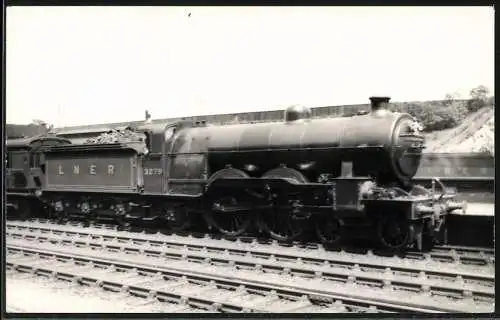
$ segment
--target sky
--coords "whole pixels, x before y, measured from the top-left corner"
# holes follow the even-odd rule
[[[25,124],[39,118],[57,127],[142,120],[147,108],[154,119],[209,114],[274,110],[294,104],[302,104],[310,107],[367,103],[370,95],[390,96],[395,101],[409,101],[443,99],[447,93],[456,93],[466,98],[472,88],[483,85],[494,91],[494,9],[490,7],[333,7],[8,7],[6,14],[6,119],[8,123]]]

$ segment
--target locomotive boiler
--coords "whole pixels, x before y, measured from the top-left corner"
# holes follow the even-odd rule
[[[208,152],[212,153],[209,160],[212,167],[220,168],[227,164],[247,172],[252,176],[259,176],[271,169],[284,165],[299,171],[310,181],[319,181],[323,173],[335,178],[341,175],[341,162],[352,162],[353,176],[370,176],[383,184],[395,183],[405,188],[411,187],[411,179],[417,172],[425,139],[419,130],[419,125],[413,117],[408,114],[390,112],[387,107],[389,98],[373,97],[372,102],[372,113],[347,117],[320,119],[311,119],[311,110],[303,107],[290,107],[285,111],[284,122],[276,123],[265,123],[204,127],[191,130],[191,139],[198,140],[208,139]]]
[[[453,202],[453,196],[444,194],[444,187],[437,178],[431,191],[412,184],[412,178],[417,171],[425,140],[415,119],[407,114],[395,113],[388,110],[388,97],[371,97],[371,112],[350,117],[313,119],[309,109],[297,106],[286,109],[282,122],[220,125],[183,121],[160,125],[147,124],[134,129],[142,137],[134,141],[51,147],[45,151],[47,172],[42,197],[52,210],[52,214],[59,217],[78,216],[86,219],[107,218],[124,224],[148,221],[176,229],[187,228],[197,216],[203,217],[209,226],[224,234],[236,236],[252,230],[264,231],[277,240],[286,241],[298,238],[312,227],[321,241],[332,245],[351,235],[375,236],[386,248],[399,249],[415,244],[421,247],[425,239],[432,239],[444,230],[446,214],[463,206]]]

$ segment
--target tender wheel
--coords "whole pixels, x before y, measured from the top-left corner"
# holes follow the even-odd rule
[[[64,224],[69,221],[66,211],[62,211],[57,213],[57,221],[56,219],[57,224]]]
[[[53,207],[54,218],[57,224],[65,224],[68,220],[68,213],[62,201],[57,201],[54,208]]]
[[[29,203],[23,201],[19,203],[19,207],[17,211],[17,215],[19,220],[22,221],[27,221],[30,216],[31,212],[30,211],[31,207]]]
[[[294,240],[300,237],[304,232],[307,221],[294,219],[292,216],[292,212],[275,209],[263,211],[259,218],[259,226],[274,239],[286,242]],[[307,183],[306,177],[299,171],[289,168],[284,167],[282,168],[278,168],[271,170],[263,175],[262,178],[283,178],[298,183]]]
[[[326,215],[321,215],[315,218],[315,227],[316,233],[320,241],[326,245],[335,246],[340,244],[341,240],[341,223],[339,219],[335,217]]]
[[[12,206],[6,206],[6,220],[11,220],[16,218],[17,214],[17,210]]]
[[[412,229],[407,219],[401,213],[396,215],[386,215],[380,218],[378,222],[377,229],[377,235],[379,240],[384,247],[392,251],[398,251],[407,247],[412,241]]]
[[[24,221],[28,219],[30,214],[29,206],[26,203],[22,202],[17,203],[17,207],[13,205],[11,206],[6,206],[6,216],[7,220],[17,220]]]
[[[228,213],[219,211],[213,211],[206,215],[208,222],[220,232],[225,235],[232,236],[237,236],[242,234],[248,229],[252,222],[252,215],[248,212],[232,212]],[[233,197],[224,197],[219,200],[214,202],[214,205],[220,208],[227,206],[237,206],[238,204],[236,197]]]
[[[115,221],[117,225],[118,230],[123,231],[128,230],[130,226],[130,224],[125,221],[124,215],[118,215],[116,216],[115,217]]]
[[[93,224],[99,223],[98,222],[98,218],[97,213],[94,212],[94,211],[90,211],[85,217],[84,223],[89,226]]]
[[[175,208],[166,210],[165,220],[168,228],[175,232],[183,231],[190,227],[191,223],[189,214],[186,208]]]
[[[117,225],[117,229],[121,231],[129,230],[131,225],[126,221],[125,217],[127,213],[127,206],[123,203],[122,202],[114,203],[113,202],[109,204],[109,209],[114,211],[114,221],[115,221]]]

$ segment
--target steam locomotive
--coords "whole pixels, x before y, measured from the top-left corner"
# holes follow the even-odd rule
[[[66,139],[50,136],[25,143],[26,156],[40,159],[32,165],[23,162],[18,169],[10,168],[11,177],[22,170],[37,183],[25,183],[25,193],[19,191],[19,184],[8,183],[9,207],[24,217],[33,215],[33,203],[44,205],[37,213],[58,219],[112,220],[123,226],[148,223],[175,230],[187,229],[200,217],[206,221],[208,227],[228,236],[236,236],[252,231],[264,232],[279,241],[290,241],[300,237],[312,227],[320,241],[330,245],[337,245],[348,237],[375,237],[384,248],[398,251],[415,245],[419,250],[437,240],[446,241],[446,216],[454,210],[465,210],[465,204],[455,202],[439,179],[433,179],[431,190],[415,185],[412,180],[418,169],[425,140],[419,123],[410,115],[389,111],[389,97],[371,97],[371,111],[348,117],[313,119],[309,108],[293,106],[286,109],[282,122],[210,125],[203,122],[181,121],[164,124],[145,124],[134,129],[144,137],[136,141],[116,143],[72,144]],[[7,152],[14,154],[14,145],[7,143]]]

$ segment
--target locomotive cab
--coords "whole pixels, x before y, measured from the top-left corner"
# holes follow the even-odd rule
[[[137,130],[145,135],[145,142],[148,152],[141,156],[142,160],[138,162],[141,163],[142,169],[139,174],[143,175],[144,191],[145,193],[154,194],[162,194],[163,192],[165,182],[164,177],[165,168],[164,163],[164,154],[165,132],[167,125],[163,124],[146,124],[137,128]]]
[[[205,122],[180,121],[164,124],[147,124],[139,127],[136,129],[146,135],[149,152],[142,157],[142,170],[144,178],[144,192],[150,194],[191,195],[199,195],[202,191],[202,184],[203,180],[201,174],[204,170],[206,147],[202,147],[206,140],[204,139],[198,139],[193,136],[191,131],[183,129],[192,128],[198,126],[204,126]]]

